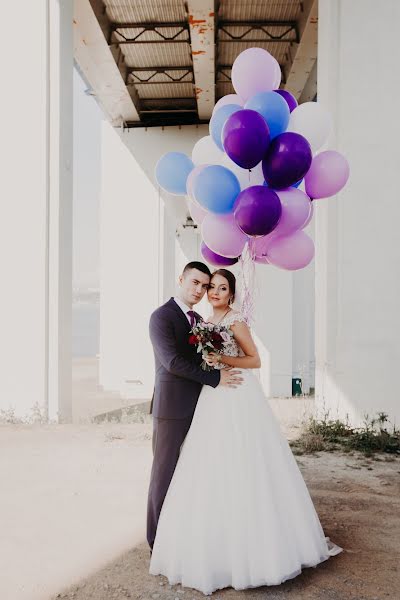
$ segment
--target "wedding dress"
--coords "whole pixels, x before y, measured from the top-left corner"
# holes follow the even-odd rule
[[[287,441],[282,434],[256,375],[250,370],[242,369],[243,383],[236,388],[204,386],[200,395],[190,430],[182,446],[179,460],[161,511],[150,567],[150,574],[166,576],[171,584],[180,583],[184,586],[194,588],[208,595],[221,588],[232,587],[237,590],[268,585],[277,585],[300,574],[303,567],[315,566],[343,550],[326,538],[304,481]],[[233,337],[224,353],[231,356],[241,356],[241,351]],[[241,314],[229,313],[220,324],[229,327],[233,322],[245,320]]]

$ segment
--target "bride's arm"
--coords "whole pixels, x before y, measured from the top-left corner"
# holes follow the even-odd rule
[[[210,360],[209,364],[215,364],[219,362],[228,366],[246,369],[252,369],[259,368],[261,365],[260,357],[253,339],[250,332],[249,328],[246,323],[237,321],[231,327],[235,339],[245,355],[241,357],[234,357],[217,354],[209,354]]]

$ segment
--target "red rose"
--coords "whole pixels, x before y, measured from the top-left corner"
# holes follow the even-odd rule
[[[222,336],[217,332],[213,332],[212,334],[212,338],[213,342],[222,342],[223,340]]]
[[[189,338],[189,344],[192,345],[196,345],[197,343],[197,337],[195,335],[191,335]]]

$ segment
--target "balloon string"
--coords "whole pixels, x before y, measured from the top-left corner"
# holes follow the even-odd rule
[[[239,260],[241,279],[241,294],[242,298],[241,307],[241,311],[249,327],[252,323],[254,318],[255,301],[254,303],[255,287],[255,241],[252,237],[248,242]]]

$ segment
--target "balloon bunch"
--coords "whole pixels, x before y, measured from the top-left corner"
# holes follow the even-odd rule
[[[156,166],[156,179],[161,188],[173,194],[187,195],[189,211],[194,221],[201,227],[203,258],[215,266],[228,266],[236,263],[247,245],[254,261],[290,270],[302,269],[310,263],[314,255],[313,240],[303,231],[313,217],[314,200],[335,195],[343,188],[349,178],[349,166],[344,156],[333,150],[318,152],[328,139],[332,126],[331,115],[318,102],[308,102],[298,106],[296,99],[287,91],[278,89],[281,79],[280,65],[269,52],[260,48],[250,48],[241,53],[234,62],[232,69],[232,82],[236,93],[225,96],[216,103],[209,125],[210,135],[200,139],[194,146],[191,160],[186,154],[171,152],[161,157]]]

